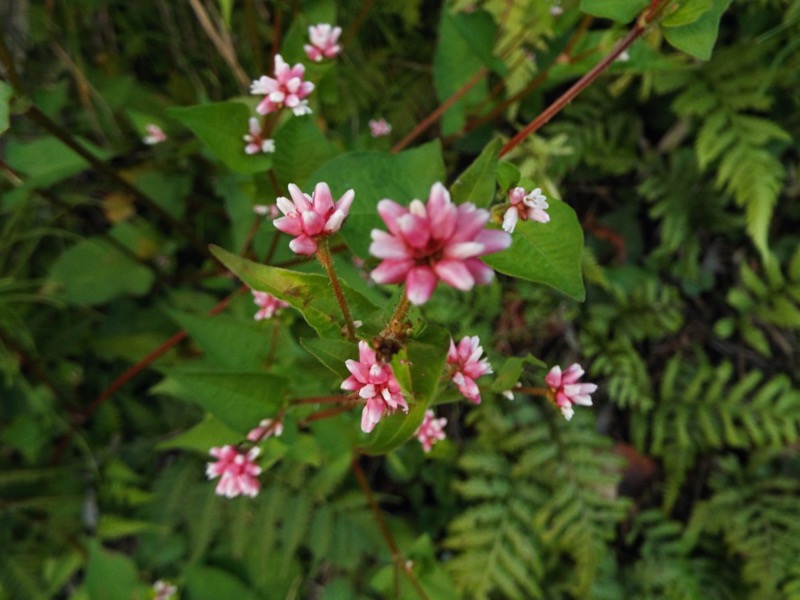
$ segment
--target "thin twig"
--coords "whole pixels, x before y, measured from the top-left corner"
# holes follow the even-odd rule
[[[229,37],[222,33],[217,28],[212,21],[206,9],[200,0],[188,0],[196,15],[201,26],[225,62],[229,65],[238,81],[243,88],[248,88],[250,84],[250,79],[239,64],[235,49]]]
[[[394,566],[402,571],[406,576],[420,598],[424,600],[429,600],[427,595],[414,574],[411,565],[405,561],[392,535],[384,518],[381,510],[369,485],[363,470],[359,462],[359,457],[355,456],[352,461],[352,469],[361,488],[367,498],[369,504],[379,529],[388,546]]]

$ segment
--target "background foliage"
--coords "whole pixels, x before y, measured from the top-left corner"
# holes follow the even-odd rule
[[[251,208],[273,202],[291,181],[306,189],[324,178],[339,195],[356,180],[357,198],[387,184],[400,202],[424,195],[433,181],[463,182],[452,194],[488,198],[466,168],[488,164],[502,186],[509,167],[496,168],[497,138],[508,139],[611,50],[648,2],[591,0],[552,2],[291,1],[145,2],[79,0],[59,3],[8,3],[0,8],[2,36],[26,92],[15,91],[8,69],[0,83],[0,441],[0,544],[0,598],[148,598],[156,578],[175,581],[181,598],[676,598],[800,598],[800,457],[800,392],[797,379],[800,319],[800,222],[797,137],[800,132],[800,4],[786,0],[699,0],[679,6],[549,124],[503,158],[554,200],[553,214],[582,227],[586,248],[568,259],[581,266],[584,283],[544,277],[532,281],[504,278],[467,296],[441,288],[422,312],[454,337],[479,334],[500,378],[479,407],[444,404],[448,436],[427,458],[413,440],[381,458],[358,458],[400,553],[393,556],[352,464],[354,447],[365,448],[356,413],[304,424],[312,409],[287,416],[286,433],[265,446],[263,490],[256,499],[221,500],[203,476],[208,447],[235,440],[289,397],[330,395],[344,374],[331,373],[352,348],[319,343],[338,323],[288,310],[280,320],[254,323],[251,299],[208,250],[209,243],[228,250],[228,267],[238,254],[273,265],[251,275],[320,289],[320,266],[298,260]],[[274,156],[247,157],[240,143],[253,102],[246,94],[248,80],[269,72],[276,49],[291,63],[301,60],[307,25],[325,21],[342,24],[345,52],[335,64],[311,65],[313,116],[278,122]],[[518,393],[504,400],[503,372],[517,373],[529,353],[552,365],[580,361],[600,387],[593,410],[580,410],[569,424],[541,399]],[[363,258],[376,216],[355,204],[335,264],[360,307],[378,324],[388,297],[366,283],[350,252]],[[483,77],[406,151],[391,155],[388,148],[483,70]],[[140,143],[146,122],[163,126],[170,140],[149,148]],[[393,124],[392,138],[371,139],[366,121],[383,115]],[[521,383],[540,386],[545,370],[534,359],[525,364]],[[121,387],[109,385],[158,349],[158,356]],[[417,356],[446,339],[432,327]],[[91,165],[63,140],[70,139],[97,158]],[[213,43],[195,7],[204,12],[221,43]],[[422,592],[401,574],[409,560]],[[497,256],[498,271],[519,276]],[[374,452],[397,445],[380,437]],[[322,316],[331,300],[319,292]]]

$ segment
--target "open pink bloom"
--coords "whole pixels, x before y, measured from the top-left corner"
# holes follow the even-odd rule
[[[261,472],[261,468],[253,462],[260,452],[258,447],[251,448],[248,452],[244,453],[234,446],[226,445],[222,447],[212,447],[209,454],[217,459],[217,463],[207,463],[206,473],[209,480],[221,476],[216,488],[216,494],[230,498],[242,495],[253,497],[257,495],[260,489],[260,483],[257,477]]]
[[[391,132],[392,128],[391,124],[388,123],[385,118],[382,118],[377,120],[373,119],[369,120],[368,125],[370,129],[372,137],[376,138],[379,137],[388,135]]]
[[[167,582],[159,580],[154,583],[153,588],[154,596],[153,600],[170,600],[177,591],[177,587]]]
[[[524,188],[517,187],[509,191],[509,201],[512,203],[505,213],[502,228],[509,233],[513,233],[518,220],[530,220],[545,223],[550,222],[550,217],[546,210],[549,206],[540,188],[536,188],[527,195]]]
[[[487,210],[477,208],[471,203],[453,204],[447,191],[441,183],[434,183],[426,205],[416,199],[406,208],[389,199],[381,200],[376,208],[390,231],[372,230],[369,252],[383,261],[371,274],[373,280],[381,284],[405,282],[407,298],[415,305],[424,304],[431,296],[439,280],[459,290],[468,291],[476,284],[487,284],[492,281],[495,272],[478,257],[505,249],[511,244],[510,236],[502,231],[484,229],[491,216]]]
[[[270,319],[283,308],[287,307],[290,305],[266,292],[251,290],[255,304],[260,307],[260,308],[254,316],[254,319],[258,321],[268,319]]]
[[[247,435],[247,439],[252,442],[258,443],[266,439],[271,436],[280,437],[283,432],[283,423],[279,421],[274,423],[272,419],[264,419],[260,421],[259,425],[250,431]]]
[[[478,336],[464,336],[457,346],[452,339],[447,359],[447,363],[453,367],[453,373],[452,378],[462,395],[475,404],[479,404],[481,400],[479,389],[475,381],[479,377],[493,372],[491,366],[486,358],[481,358],[483,351]]]
[[[148,134],[141,139],[146,145],[153,145],[161,143],[167,140],[167,136],[159,126],[154,124],[147,124],[145,128]]]
[[[275,152],[275,144],[273,139],[267,139],[263,138],[260,122],[257,118],[253,117],[249,119],[249,133],[243,136],[245,142],[247,142],[245,146],[245,151],[249,156],[257,153],[271,153]]]
[[[408,413],[408,406],[401,391],[391,365],[378,360],[375,353],[363,339],[359,344],[359,360],[346,360],[346,366],[352,375],[341,384],[341,389],[358,392],[358,396],[366,401],[362,414],[361,428],[365,433],[369,433],[386,413],[391,414],[399,408]]]
[[[277,198],[276,202],[278,207],[285,216],[273,221],[276,229],[296,237],[290,243],[290,248],[297,254],[311,255],[315,253],[318,247],[317,240],[339,230],[348,213],[354,197],[354,190],[349,190],[334,204],[330,189],[326,183],[320,182],[316,186],[312,196],[305,194],[293,183],[288,186],[292,200],[282,197]]]
[[[437,442],[445,439],[446,435],[443,429],[447,423],[447,418],[435,418],[435,414],[433,410],[427,410],[422,423],[415,434],[422,447],[427,454]]]
[[[305,52],[309,59],[315,62],[320,62],[325,58],[333,58],[339,54],[341,49],[337,42],[342,30],[339,26],[333,27],[329,24],[322,23],[308,28],[311,45],[304,45]]]
[[[576,383],[585,372],[578,363],[573,363],[563,374],[559,366],[553,367],[545,377],[545,381],[553,393],[556,405],[561,409],[562,413],[567,420],[571,419],[574,413],[573,405],[592,406],[591,396],[597,389],[597,385],[589,383]]]
[[[251,94],[265,96],[256,109],[259,114],[264,115],[274,112],[284,107],[291,109],[294,114],[298,116],[312,113],[305,98],[315,89],[314,83],[303,80],[305,67],[299,63],[290,68],[279,54],[275,57],[275,79],[264,75],[252,82],[250,90]]]

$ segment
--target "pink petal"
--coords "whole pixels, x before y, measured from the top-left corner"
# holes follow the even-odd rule
[[[474,241],[478,242],[484,245],[484,249],[482,255],[498,252],[507,248],[511,245],[512,241],[511,236],[506,232],[498,230],[491,230],[487,229],[482,231],[475,236]]]
[[[415,305],[420,305],[425,303],[431,296],[437,284],[438,280],[436,275],[430,267],[422,266],[412,267],[408,274],[406,281],[407,288],[406,293],[410,302]]]
[[[314,211],[321,216],[325,216],[326,214],[334,209],[333,199],[328,185],[324,182],[319,182],[315,187],[313,195],[313,201]]]
[[[369,248],[369,252],[374,256],[383,259],[411,259],[409,249],[401,239],[381,230],[372,230],[371,236],[373,240]]]
[[[313,240],[314,239],[304,235],[302,235],[292,240],[289,245],[290,247],[295,253],[303,255],[313,255],[317,250],[317,243]]]
[[[397,219],[401,216],[409,212],[406,208],[393,201],[388,199],[384,199],[379,202],[377,206],[377,210],[390,232],[395,235],[400,235],[400,229],[397,223]]]
[[[474,286],[475,281],[469,270],[465,265],[463,261],[452,259],[446,259],[437,263],[434,267],[434,269],[439,278],[451,286],[462,291],[468,291]]]
[[[288,216],[286,217],[282,217],[273,221],[274,226],[279,230],[285,233],[296,236],[303,235],[304,232],[301,220],[295,216]]]
[[[303,212],[312,210],[312,205],[307,196],[295,184],[291,183],[287,186],[291,196],[298,211]]]
[[[399,283],[405,280],[408,276],[409,272],[414,266],[414,261],[410,259],[388,259],[383,261],[380,265],[371,272],[371,277],[376,283],[383,284],[388,284]]]
[[[555,389],[561,387],[562,378],[562,374],[560,366],[556,365],[551,369],[545,377],[545,381],[549,387]]]
[[[477,284],[485,285],[491,283],[494,278],[494,271],[479,259],[475,258],[465,259],[464,263]]]

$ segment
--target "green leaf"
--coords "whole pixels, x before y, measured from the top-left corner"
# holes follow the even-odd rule
[[[356,344],[350,341],[324,338],[315,339],[309,338],[301,338],[299,343],[324,365],[327,367],[343,380],[351,374],[345,366],[345,361],[349,359],[357,359],[358,355],[358,349]]]
[[[676,27],[686,25],[694,22],[698,20],[700,16],[712,8],[713,4],[713,0],[688,0],[671,5],[677,8],[659,23],[665,27]]]
[[[277,130],[275,134],[276,153],[274,159],[274,169],[280,188],[285,189],[291,182],[302,188],[313,185],[320,180],[311,178],[312,174],[324,164],[335,156],[335,152],[329,141],[318,127],[315,120],[311,115],[302,117],[293,117]]]
[[[649,5],[649,0],[581,0],[580,9],[584,12],[596,16],[610,19],[624,23],[630,22],[642,12]]]
[[[187,597],[193,600],[218,600],[226,598],[241,600],[255,600],[256,594],[240,580],[228,572],[221,569],[204,566],[192,566],[185,571],[185,585],[187,593]]]
[[[223,264],[253,289],[268,292],[296,308],[321,337],[340,337],[344,322],[339,304],[331,291],[330,282],[326,276],[315,274],[302,273],[259,264],[230,253],[213,245],[210,250]],[[357,319],[374,311],[376,307],[360,294],[339,282],[352,315]]]
[[[545,284],[558,290],[578,301],[583,301],[585,294],[581,270],[581,256],[583,244],[583,233],[574,211],[566,203],[556,200],[550,200],[549,213],[552,221],[545,224],[529,221],[519,221],[512,236],[512,246],[503,252],[482,257],[485,263],[500,272],[516,277]]]
[[[494,67],[502,72],[492,54],[494,43],[496,27],[489,13],[479,10],[469,13],[450,14],[445,7],[442,13],[438,34],[438,41],[433,61],[433,70],[434,84],[439,101],[444,102],[474,79],[480,70],[486,67]],[[447,110],[442,118],[442,135],[449,135],[462,129],[466,121],[466,109],[484,100],[488,94],[488,79],[484,77]]]
[[[461,175],[454,183],[451,188],[451,194],[453,201],[457,204],[471,202],[479,207],[487,207],[493,202],[496,183],[496,177],[499,152],[503,142],[499,138],[489,143],[475,160]]]
[[[21,143],[13,139],[9,141],[5,151],[6,161],[11,168],[27,175],[37,187],[43,188],[82,171],[89,167],[89,163],[60,140],[54,137],[45,137],[26,143]],[[107,160],[112,155],[108,152],[79,137],[75,139],[85,148],[101,160]]]
[[[71,247],[58,258],[52,266],[49,273],[50,284],[54,286],[57,295],[67,301],[81,305],[94,305],[104,303],[118,296],[126,294],[142,295],[149,290],[154,278],[151,271],[122,253],[107,241],[98,237],[86,239]]]
[[[520,179],[521,174],[518,168],[509,162],[502,161],[497,164],[497,181],[502,193],[507,193],[511,188],[516,186]]]
[[[718,35],[719,25],[722,15],[729,6],[732,0],[712,0],[713,6],[704,12],[694,21],[687,24],[672,27],[665,25],[662,30],[665,37],[670,44],[678,49],[702,60],[709,60]]]
[[[270,352],[269,335],[262,325],[253,321],[245,321],[224,315],[208,316],[170,311],[169,314],[181,328],[185,329],[193,340],[197,342],[210,358],[224,367],[256,370],[264,366]]]
[[[196,402],[229,427],[243,434],[259,424],[260,420],[273,416],[282,405],[284,392],[288,382],[284,378],[262,372],[196,371],[185,369],[167,369],[165,374],[192,393]]]
[[[389,198],[406,206],[413,198],[427,200],[432,184],[445,180],[446,172],[438,140],[419,147],[393,155],[385,152],[363,151],[348,153],[332,160],[315,172],[311,178],[309,186],[323,180],[328,183],[336,198],[349,189],[355,189],[355,198],[347,220],[340,233],[354,253],[363,257],[368,255],[371,229],[386,227],[375,209],[380,199]]]
[[[539,367],[546,367],[546,364],[529,353],[526,357],[513,357],[507,358],[496,372],[496,377],[491,386],[491,390],[495,392],[513,391],[522,374],[525,364],[530,364]]]
[[[248,133],[251,112],[247,105],[241,102],[229,101],[229,102],[206,104],[187,107],[174,107],[167,110],[168,114],[185,125],[201,140],[206,144],[211,151],[231,169],[238,172],[250,174],[267,171],[272,165],[272,157],[264,154],[249,155],[245,153],[243,136]]]
[[[396,356],[392,364],[399,381],[404,388],[404,393],[410,394],[411,398],[407,397],[410,407],[408,415],[398,412],[383,419],[368,436],[368,442],[361,450],[368,454],[384,454],[403,444],[416,432],[424,417],[425,412],[430,405],[436,393],[445,363],[450,342],[450,335],[443,327],[429,326],[418,339],[409,341],[405,350]]]
[[[89,547],[89,558],[86,569],[86,585],[90,600],[131,600],[139,590],[140,585],[135,564],[130,558],[123,554],[106,550],[96,539],[90,539],[88,543]]]
[[[234,443],[240,439],[241,433],[227,425],[212,415],[207,413],[201,422],[184,432],[174,437],[155,445],[157,450],[167,450],[179,448],[194,450],[206,455],[211,447]]]
[[[0,134],[2,134],[9,128],[10,101],[13,94],[13,88],[8,84],[0,80]]]

